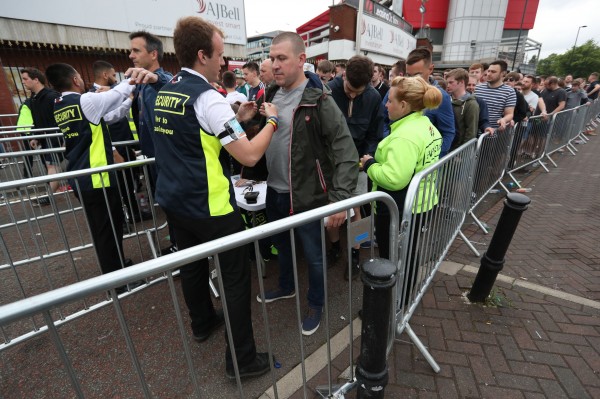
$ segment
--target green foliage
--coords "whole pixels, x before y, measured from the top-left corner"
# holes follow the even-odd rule
[[[589,40],[581,45],[570,49],[562,54],[552,54],[538,62],[536,74],[541,75],[547,75],[564,76],[571,73],[575,78],[580,77],[586,79],[591,72],[600,72],[600,46],[593,40]]]
[[[512,307],[512,300],[504,295],[504,291],[500,288],[494,287],[490,292],[489,296],[485,299],[484,306],[491,307]]]

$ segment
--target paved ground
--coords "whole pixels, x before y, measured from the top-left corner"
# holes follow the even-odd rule
[[[600,398],[600,251],[598,244],[600,229],[600,171],[597,155],[600,150],[600,141],[593,137],[590,143],[578,147],[579,153],[575,158],[566,152],[554,157],[559,166],[546,173],[540,168],[529,174],[517,175],[524,186],[534,189],[528,195],[532,201],[529,209],[525,212],[508,252],[504,268],[493,292],[501,306],[485,306],[470,303],[464,296],[473,283],[479,261],[462,242],[457,241],[448,255],[449,262],[445,264],[409,323],[442,368],[438,375],[434,372],[405,333],[395,344],[388,360],[389,382],[385,392],[385,398]],[[494,205],[493,200],[481,217],[493,230],[486,236],[472,226],[466,227],[466,234],[483,254],[490,240],[502,209],[502,200]],[[333,361],[332,375],[336,383],[348,373],[348,350]],[[321,397],[314,392],[314,387],[327,382],[327,369],[322,369],[307,384],[307,398]],[[304,398],[304,390],[298,389],[291,397]],[[356,339],[354,357],[358,354],[360,339]],[[355,391],[345,396],[354,399]]]

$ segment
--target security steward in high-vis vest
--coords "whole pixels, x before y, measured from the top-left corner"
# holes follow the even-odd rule
[[[29,129],[32,129],[34,125],[33,118],[31,110],[31,99],[27,98],[19,108],[17,122],[17,126],[24,126],[16,129],[23,131],[24,136],[29,134]],[[23,173],[23,177],[28,178],[33,177],[32,171],[33,161],[33,156],[25,156],[24,158]],[[29,144],[29,140],[23,140],[22,144],[25,151],[30,151],[31,149]]]
[[[108,129],[106,124],[114,120],[118,120],[126,115],[131,103],[128,98],[134,87],[129,81],[124,81],[113,89],[102,93],[85,93],[85,84],[75,69],[67,64],[53,64],[46,69],[48,79],[55,89],[62,93],[55,103],[54,117],[64,136],[69,171],[100,167],[124,161],[112,145]],[[71,186],[84,206],[94,245],[103,273],[109,273],[125,266],[122,249],[123,227],[124,215],[115,177],[113,173],[104,172],[79,177],[70,181]]]
[[[127,221],[131,223],[143,220],[148,220],[152,218],[152,213],[148,211],[140,210],[136,196],[138,181],[136,178],[140,173],[139,168],[131,168],[123,173],[117,173],[118,184],[127,210],[126,215]],[[102,92],[117,85],[117,81],[116,72],[112,64],[102,60],[98,60],[93,63],[94,81],[89,90],[91,92]],[[133,140],[133,136],[128,118],[126,116],[113,122],[108,126],[111,139],[113,143],[129,141]],[[135,151],[131,145],[120,145],[116,146],[117,150],[126,162],[132,161],[136,159]],[[131,107],[127,113],[131,114]]]
[[[182,70],[159,91],[155,105],[155,132],[154,139],[158,172],[156,197],[177,237],[178,250],[187,248],[244,230],[243,222],[237,207],[230,176],[227,152],[243,164],[251,166],[257,162],[265,151],[278,124],[276,107],[267,103],[260,110],[270,121],[252,141],[248,140],[239,123],[255,116],[255,103],[243,103],[236,117],[227,101],[209,84],[218,80],[221,68],[224,64],[224,48],[223,33],[213,25],[197,17],[186,17],[179,20],[174,32],[174,47]],[[247,245],[218,254],[239,372],[242,378],[263,374],[269,370],[268,353],[256,353],[251,317],[250,294],[251,284]],[[207,259],[181,267],[182,288],[189,311],[194,339],[199,342],[206,340],[224,321],[222,311],[216,311],[212,303],[209,288],[209,271]],[[229,343],[226,352],[226,376],[236,378]]]

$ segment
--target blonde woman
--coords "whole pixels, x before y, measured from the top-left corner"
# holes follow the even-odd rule
[[[422,110],[436,108],[442,103],[442,93],[420,77],[396,77],[391,84],[387,106],[390,119],[390,134],[379,143],[374,157],[365,154],[361,159],[362,166],[373,183],[373,190],[383,191],[391,195],[402,213],[408,187],[413,175],[439,160],[442,141],[442,136]],[[380,257],[390,258],[389,231],[389,210],[381,203],[376,204],[376,227]],[[416,205],[412,212],[421,216],[437,204],[437,197],[423,196],[424,184],[422,184]]]

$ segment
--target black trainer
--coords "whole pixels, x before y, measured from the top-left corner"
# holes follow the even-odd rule
[[[225,323],[223,311],[221,310],[217,310],[214,318],[210,325],[205,331],[198,333],[193,333],[194,340],[200,343],[206,341],[210,337],[213,332]]]
[[[46,206],[50,205],[50,200],[48,196],[43,196],[45,197],[39,197],[35,199],[32,199],[31,202],[33,206]]]
[[[255,358],[253,362],[245,366],[239,368],[240,378],[245,378],[254,377],[262,375],[266,373],[270,370],[270,366],[269,362],[268,353],[257,353]],[[234,380],[236,378],[234,369],[233,364],[226,364],[226,374],[227,378]]]

